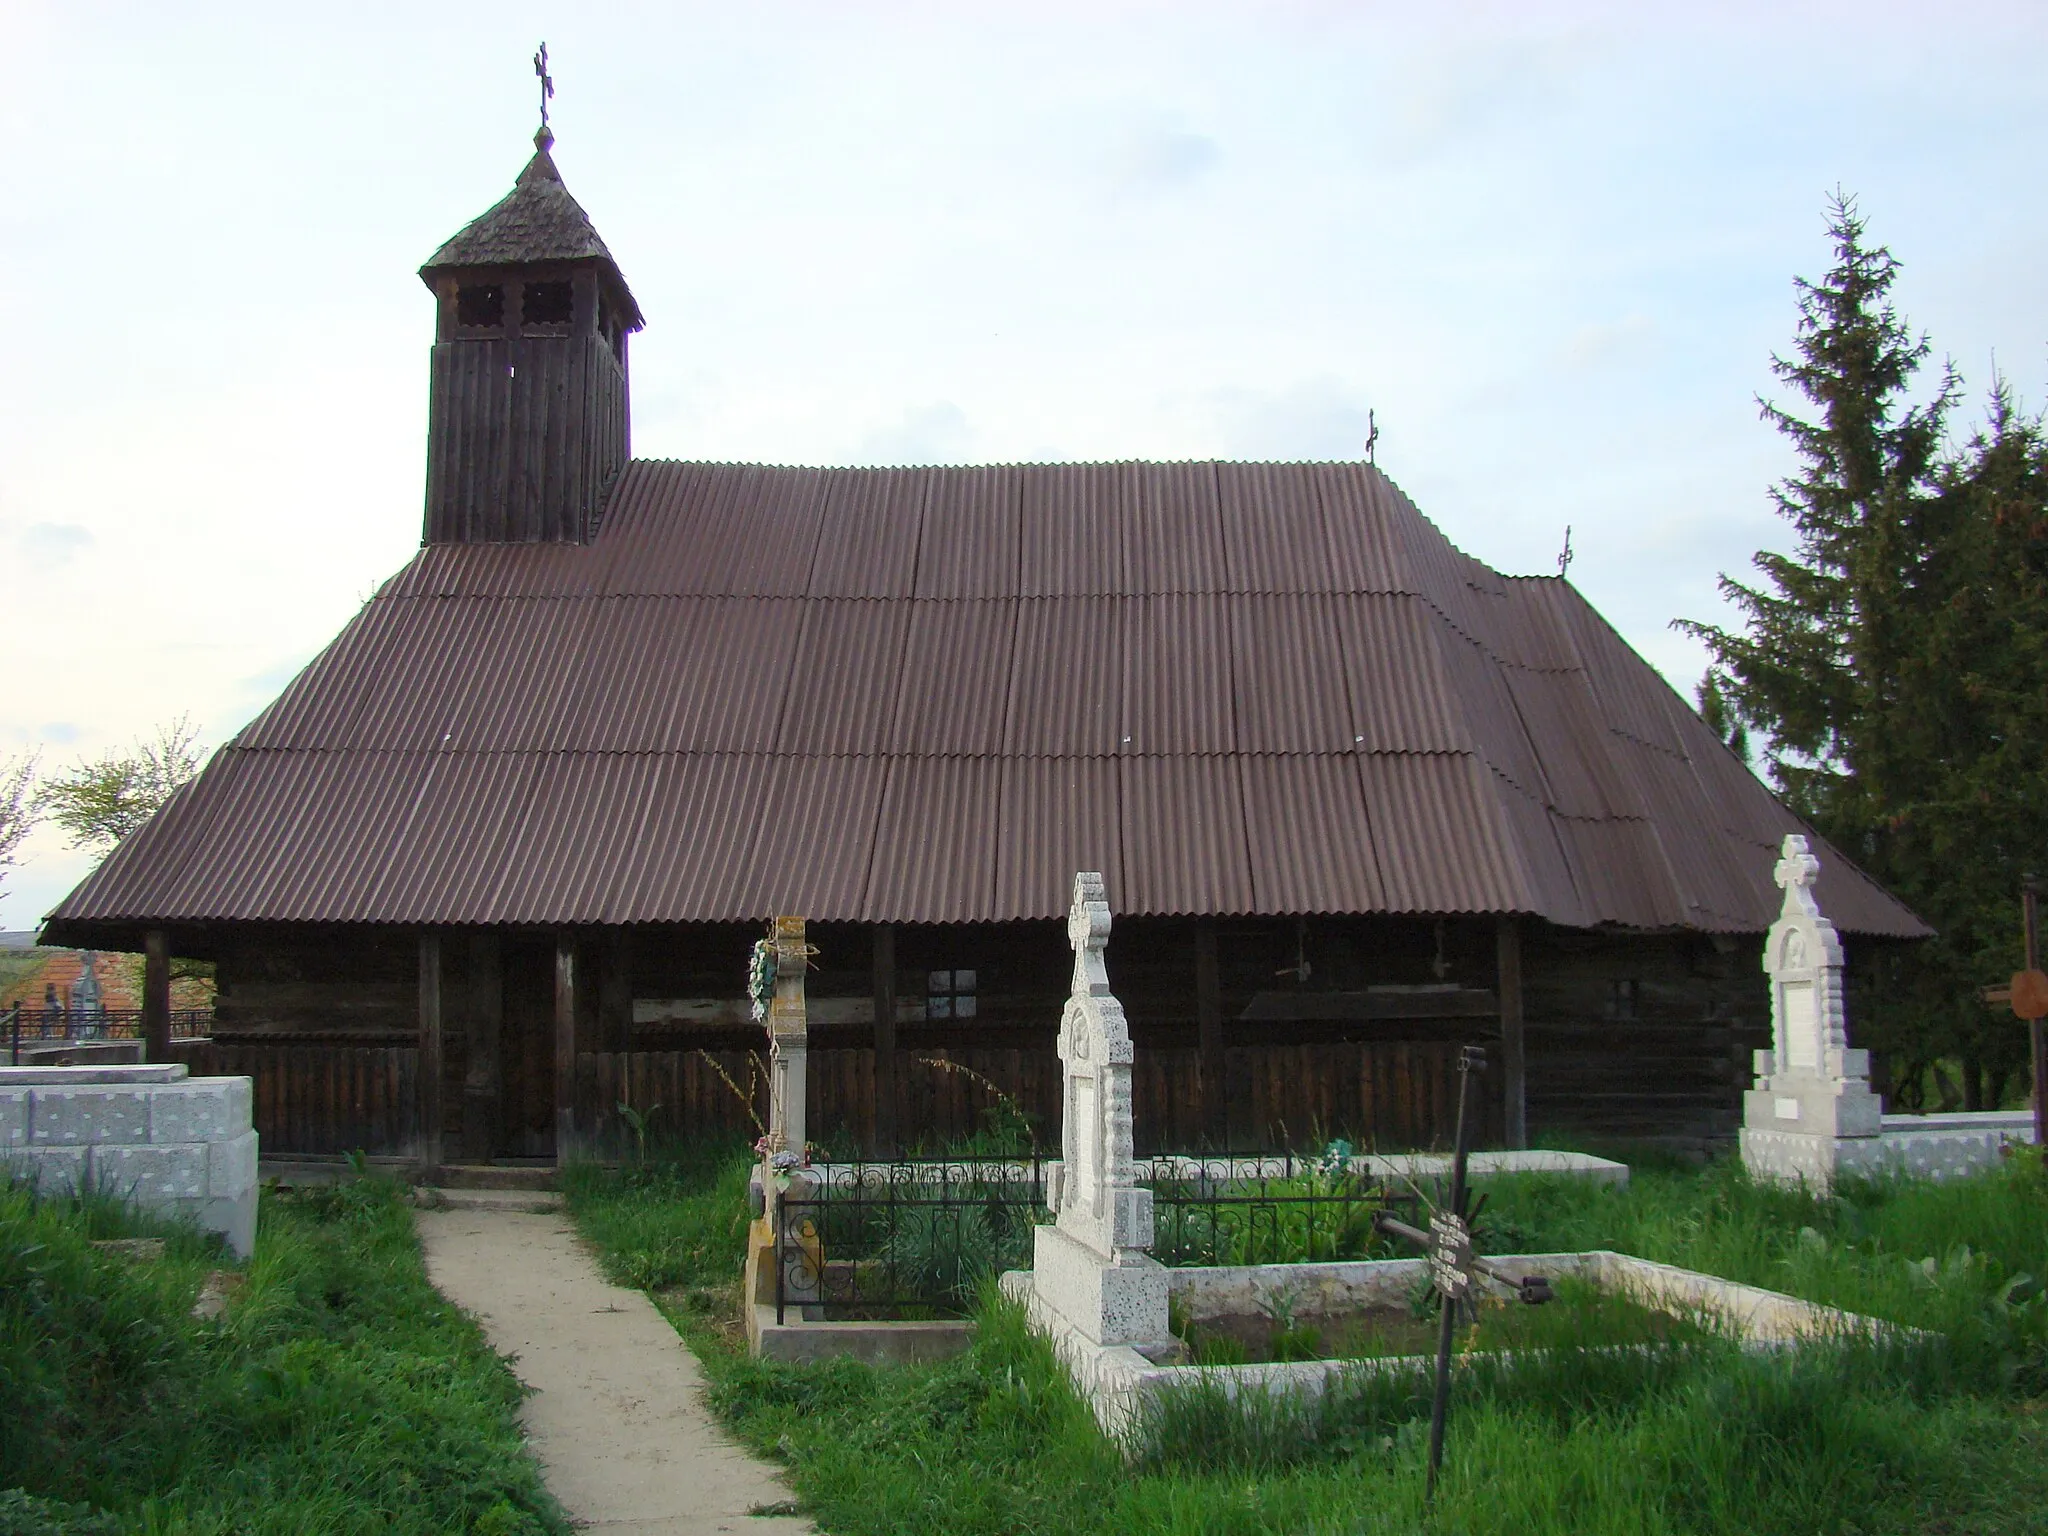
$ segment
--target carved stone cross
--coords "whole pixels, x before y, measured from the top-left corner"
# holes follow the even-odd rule
[[[1137,1187],[1133,1125],[1132,1048],[1123,1007],[1110,989],[1104,957],[1111,921],[1101,874],[1083,871],[1075,876],[1067,933],[1075,955],[1071,993],[1061,1019],[1057,1050],[1063,1067],[1062,1164],[1055,1170],[1051,1194],[1059,1230],[1111,1262],[1120,1251],[1149,1249],[1153,1238],[1151,1191]]]

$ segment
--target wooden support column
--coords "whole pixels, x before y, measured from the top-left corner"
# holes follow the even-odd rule
[[[502,1100],[503,963],[501,938],[496,932],[475,933],[471,939],[466,1029],[467,1049],[463,1114],[463,1153],[466,1161],[488,1163],[501,1148]]]
[[[897,1020],[895,932],[892,924],[876,924],[873,933],[872,984],[874,1017],[875,1155],[891,1158],[899,1153],[896,1117],[897,1087]]]
[[[1200,919],[1195,927],[1195,977],[1203,1125],[1212,1147],[1224,1148],[1228,1141],[1228,1098],[1216,927],[1210,919]]]
[[[417,1116],[418,1152],[423,1171],[430,1176],[443,1164],[443,1030],[442,935],[427,928],[419,936],[418,977],[418,1029]]]
[[[165,930],[151,929],[144,934],[145,961],[142,1006],[142,1031],[144,1042],[144,1059],[151,1062],[167,1062],[170,1058],[170,985],[168,940]]]
[[[1504,1116],[1504,1141],[1509,1148],[1525,1148],[1528,1144],[1526,1101],[1526,1066],[1521,939],[1519,921],[1515,916],[1504,916],[1497,921],[1497,987],[1502,1045]]]
[[[593,1048],[604,1052],[623,1053],[631,1049],[632,995],[629,939],[624,929],[612,928],[605,930],[600,951],[596,1010],[598,1026]]]
[[[555,1157],[558,1166],[568,1162],[575,1151],[576,1129],[574,1112],[576,1056],[577,941],[574,933],[562,932],[556,937],[554,1003],[555,1047],[554,1096],[555,1102]]]

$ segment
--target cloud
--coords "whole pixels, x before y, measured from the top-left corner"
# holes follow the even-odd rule
[[[862,439],[856,455],[857,462],[887,465],[903,465],[965,462],[970,457],[973,433],[965,414],[951,401],[942,401],[908,409],[896,423],[869,431]]]
[[[24,557],[31,564],[48,569],[60,568],[94,546],[95,541],[90,531],[80,525],[41,522],[30,525],[20,536],[19,543]]]
[[[1127,144],[1122,159],[1120,182],[1124,190],[1140,192],[1162,191],[1195,181],[1213,170],[1221,161],[1221,148],[1212,137],[1194,132],[1157,128],[1140,132]]]
[[[1635,312],[1617,321],[1591,324],[1581,327],[1569,336],[1561,349],[1561,361],[1575,369],[1589,369],[1627,360],[1631,355],[1640,356],[1646,353],[1655,336],[1655,326],[1648,316]]]
[[[42,724],[39,733],[44,740],[61,745],[68,745],[76,742],[82,734],[80,727],[73,723],[65,721],[58,721]]]

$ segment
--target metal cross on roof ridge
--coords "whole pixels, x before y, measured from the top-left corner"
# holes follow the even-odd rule
[[[547,44],[543,41],[533,59],[534,71],[540,82],[540,120],[543,131],[549,128],[549,114],[548,103],[555,93],[554,84],[548,67],[549,63]]]

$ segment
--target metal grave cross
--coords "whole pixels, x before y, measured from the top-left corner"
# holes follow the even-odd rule
[[[1475,1253],[1467,1203],[1469,1147],[1472,1128],[1470,1097],[1473,1077],[1485,1070],[1485,1053],[1481,1047],[1465,1046],[1460,1050],[1458,1104],[1449,1198],[1432,1211],[1428,1230],[1422,1230],[1383,1213],[1375,1219],[1379,1229],[1414,1244],[1424,1252],[1432,1287],[1441,1299],[1441,1315],[1435,1362],[1426,1499],[1432,1502],[1441,1467],[1450,1380],[1450,1362],[1459,1314],[1473,1307],[1475,1291],[1482,1283],[1531,1305],[1552,1300],[1548,1279],[1540,1274],[1513,1278]]]

